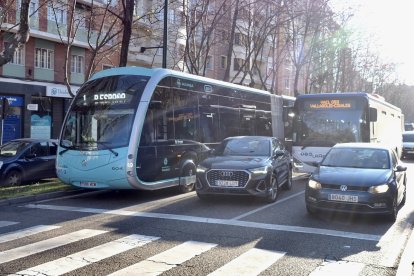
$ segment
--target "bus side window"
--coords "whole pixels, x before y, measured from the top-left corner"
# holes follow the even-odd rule
[[[198,140],[198,114],[197,110],[198,104],[198,94],[193,92],[175,89],[173,90],[174,106],[174,118],[173,118],[175,133],[175,139]]]

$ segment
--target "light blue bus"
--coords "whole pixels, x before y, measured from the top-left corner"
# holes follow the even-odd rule
[[[166,69],[151,69],[136,67],[125,67],[105,70],[96,74],[82,86],[73,100],[65,118],[60,137],[56,166],[58,178],[65,183],[84,188],[103,189],[136,189],[153,190],[176,186],[182,192],[192,191],[196,180],[195,173],[198,162],[206,157],[210,149],[226,137],[240,135],[258,135],[275,136],[283,140],[287,130],[283,118],[284,106],[293,106],[294,98],[274,95],[264,91]]]

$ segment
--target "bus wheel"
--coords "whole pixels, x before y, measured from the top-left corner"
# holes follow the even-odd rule
[[[182,177],[187,179],[184,181],[188,181],[187,178],[193,176],[195,180],[196,168],[193,162],[187,162],[189,163],[185,164],[181,171],[181,177]],[[195,186],[195,181],[191,181],[191,183],[183,182],[185,183],[180,183],[179,187],[179,191],[182,193],[185,193],[193,191]]]

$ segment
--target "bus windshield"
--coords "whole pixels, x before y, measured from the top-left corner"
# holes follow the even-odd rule
[[[126,146],[128,145],[131,130],[137,106],[149,77],[135,76],[127,75],[129,76],[114,76],[92,81],[83,86],[74,99],[65,122],[60,143],[62,147],[69,149],[86,150],[92,150],[109,149]]]
[[[337,143],[350,142],[356,142],[361,141],[361,124],[366,120],[362,110],[348,110],[328,109],[326,110],[303,110],[295,119],[296,130],[293,139],[293,145],[308,146],[314,146],[331,147]]]

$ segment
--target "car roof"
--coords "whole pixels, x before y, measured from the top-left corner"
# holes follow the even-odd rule
[[[229,137],[225,138],[225,140],[230,139],[245,139],[243,138],[253,139],[268,140],[272,139],[275,137],[265,136],[231,136],[233,137]]]
[[[377,149],[390,150],[391,148],[387,145],[386,145],[379,143],[368,143],[357,142],[353,143],[340,143],[336,144],[333,148],[364,148]]]

